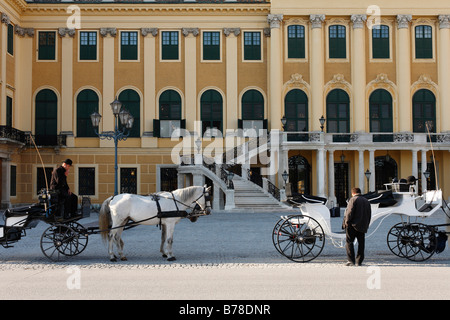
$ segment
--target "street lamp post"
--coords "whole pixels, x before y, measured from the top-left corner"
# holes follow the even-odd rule
[[[91,121],[94,128],[95,132],[99,137],[101,139],[113,140],[115,149],[115,166],[114,195],[118,195],[118,158],[117,154],[118,146],[118,142],[122,140],[126,140],[129,135],[134,122],[134,118],[129,112],[129,111],[122,107],[122,103],[117,98],[110,104],[114,115],[114,131],[99,133],[98,129],[100,121],[102,116],[97,112],[91,113]],[[122,126],[122,129],[119,129],[119,120]]]

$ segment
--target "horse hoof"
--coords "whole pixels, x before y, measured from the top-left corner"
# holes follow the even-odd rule
[[[165,254],[162,255],[163,258],[167,258],[167,255]]]
[[[174,261],[177,259],[175,257],[171,257],[166,260],[170,261]]]
[[[114,256],[114,258],[110,258],[110,261],[113,262],[117,262],[117,260]]]
[[[121,257],[120,261],[121,260],[122,261],[126,261],[129,260],[125,257]]]

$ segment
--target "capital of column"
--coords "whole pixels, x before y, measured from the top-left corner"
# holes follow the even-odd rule
[[[158,33],[158,28],[141,28],[141,33],[143,37],[145,37],[149,34],[150,34],[154,37],[156,37]]]
[[[75,36],[75,29],[65,28],[58,28],[58,33],[60,37],[65,37],[67,35],[72,38]]]
[[[363,14],[354,14],[352,15],[351,16],[351,20],[353,24],[353,29],[360,29],[364,28],[364,24],[367,19],[367,15]]]
[[[0,19],[1,23],[5,23],[3,24],[9,25],[10,21],[10,19],[8,15],[4,13],[1,13],[1,17]]]
[[[26,35],[30,37],[34,37],[35,31],[34,33],[34,28],[23,28],[18,25],[17,24],[14,28],[14,32],[19,36],[21,37],[25,37]]]
[[[100,32],[99,32],[102,37],[107,37],[108,35],[108,34],[112,37],[116,37],[117,33],[117,28],[100,28]]]
[[[401,15],[397,15],[397,19],[398,29],[402,29],[407,28],[409,27],[409,23],[412,19],[412,15],[410,14],[405,14],[407,15],[399,14]]]
[[[311,14],[310,17],[311,26],[313,29],[316,28],[321,28],[322,26],[322,24],[325,19],[325,15],[323,14]]]
[[[439,28],[442,29],[450,29],[450,15],[440,15],[438,16],[439,24]]]
[[[192,34],[195,38],[196,37],[199,35],[199,28],[182,28],[182,34],[186,37],[190,35],[188,34]]]
[[[230,34],[234,34],[235,37],[236,35],[236,37],[240,34],[241,30],[240,28],[225,28],[224,27],[223,32],[227,38]]]
[[[267,19],[268,22],[270,26],[270,28],[280,28],[281,23],[283,19],[283,15],[281,14],[268,14]]]

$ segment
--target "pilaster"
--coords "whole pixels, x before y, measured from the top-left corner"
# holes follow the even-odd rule
[[[185,65],[185,101],[186,129],[190,131],[197,129],[198,128],[194,128],[194,124],[197,119],[197,88],[196,84],[197,80],[196,73],[196,64],[197,60],[196,45],[196,38],[199,34],[199,28],[182,28],[182,33],[185,38],[185,53],[184,57]],[[198,133],[201,134],[201,131]]]
[[[281,130],[281,122],[283,105],[282,96],[283,74],[282,61],[283,61],[281,52],[282,44],[281,30],[280,27],[284,16],[280,14],[277,15],[269,14],[267,20],[270,26],[270,45],[269,68],[269,114],[270,116],[269,121],[271,130],[276,129]]]
[[[240,117],[238,114],[238,90],[237,83],[238,75],[237,46],[238,48],[237,38],[240,33],[240,28],[224,28],[223,32],[226,37],[226,92],[227,96],[226,103],[226,110],[224,110],[224,117],[226,121],[224,128],[231,129],[237,129],[237,121]]]
[[[318,120],[324,113],[324,96],[323,92],[324,82],[324,49],[322,29],[322,24],[325,19],[325,14],[314,14],[310,15],[311,29],[311,61],[310,68],[311,90],[311,108],[310,127],[312,131],[320,131],[320,124]]]

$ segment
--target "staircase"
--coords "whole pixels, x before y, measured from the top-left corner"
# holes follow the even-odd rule
[[[288,213],[289,211],[298,212],[291,207],[284,204],[278,201],[257,185],[236,175],[233,177],[235,208],[231,211],[254,212],[284,212]]]

